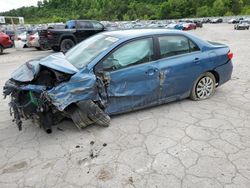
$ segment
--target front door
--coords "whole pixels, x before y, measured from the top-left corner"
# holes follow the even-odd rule
[[[158,102],[159,82],[159,72],[156,61],[154,61],[153,38],[143,38],[145,39],[140,39],[129,42],[123,45],[110,54],[103,62],[103,70],[106,74],[105,77],[108,78],[107,91],[108,98],[107,113],[112,114],[119,113],[136,109],[153,104]]]

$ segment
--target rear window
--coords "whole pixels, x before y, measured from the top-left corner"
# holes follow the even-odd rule
[[[190,52],[200,51],[198,50],[200,50],[198,46],[193,42],[190,40],[189,39]]]
[[[170,57],[172,56],[184,54],[200,50],[198,46],[193,42],[187,38],[183,36],[161,36],[163,37],[159,37],[160,51],[161,58]]]
[[[92,23],[88,21],[79,21],[78,23],[77,21],[77,25],[79,28],[83,28],[92,29],[93,27]]]
[[[97,22],[92,22],[93,28],[96,29],[101,29],[99,30],[103,29],[103,25]]]

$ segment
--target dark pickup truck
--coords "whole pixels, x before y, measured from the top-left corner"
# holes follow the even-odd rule
[[[49,29],[46,31],[40,32],[39,35],[40,39],[44,40],[48,40],[46,41],[51,49],[57,52],[62,51],[62,52],[66,52],[71,48],[78,43],[91,36],[97,33],[101,32],[105,30],[105,28],[100,22],[91,20],[69,20],[71,21],[67,21],[65,28],[66,29]],[[45,42],[40,40],[39,43],[43,43]]]

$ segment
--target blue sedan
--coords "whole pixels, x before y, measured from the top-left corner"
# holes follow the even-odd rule
[[[12,96],[11,108],[15,114],[14,118],[20,130],[22,118],[38,119],[41,126],[50,134],[51,126],[66,117],[70,117],[77,126],[81,128],[93,123],[107,127],[110,122],[109,115],[122,113],[186,98],[190,98],[194,100],[202,100],[207,99],[213,95],[217,87],[230,80],[233,68],[231,59],[234,56],[227,45],[206,41],[185,32],[173,30],[159,29],[145,29],[141,30],[131,30],[104,32],[89,38],[75,46],[65,54],[61,53],[54,54],[44,58],[30,61],[23,65],[13,73],[11,79],[6,82],[3,94]]]

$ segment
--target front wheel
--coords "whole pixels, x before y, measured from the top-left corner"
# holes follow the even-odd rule
[[[209,72],[205,72],[207,73],[202,74],[195,82],[193,86],[192,91],[190,97],[193,100],[204,100],[209,98],[214,94],[215,90],[216,82],[215,78],[213,74]]]

